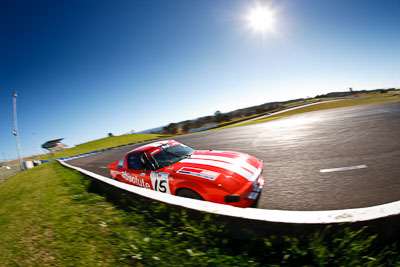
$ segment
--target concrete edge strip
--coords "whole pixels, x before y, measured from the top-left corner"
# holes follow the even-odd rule
[[[73,166],[61,160],[57,160],[63,165],[69,168],[74,169],[84,174],[108,184],[135,194],[154,200],[177,206],[199,211],[221,215],[239,218],[269,222],[304,224],[325,224],[342,223],[373,220],[376,219],[400,214],[400,201],[370,207],[339,210],[313,211],[299,211],[277,210],[271,210],[251,208],[239,208],[227,205],[179,197],[158,192],[134,186],[124,183],[102,176],[81,168]]]

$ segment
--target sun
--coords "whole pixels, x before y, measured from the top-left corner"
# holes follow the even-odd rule
[[[260,5],[250,9],[246,17],[247,22],[249,27],[255,32],[262,33],[266,33],[273,30],[275,19],[274,13],[269,7],[265,6],[260,6]]]

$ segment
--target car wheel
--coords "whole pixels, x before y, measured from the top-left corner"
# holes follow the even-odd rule
[[[203,199],[199,194],[194,191],[190,189],[182,188],[184,189],[180,189],[176,194],[178,196],[194,199],[200,200],[204,200]]]

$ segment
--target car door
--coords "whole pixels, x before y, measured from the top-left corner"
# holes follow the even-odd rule
[[[157,164],[154,158],[153,157],[153,161],[149,160],[152,156],[156,154],[161,152],[163,150],[162,149],[158,147],[156,148],[148,151],[147,150],[143,156],[143,162],[145,163],[146,167],[152,169],[150,173],[150,180],[152,188],[155,191],[161,192],[162,193],[171,194],[170,184],[173,179],[170,177],[170,173],[166,172],[165,173],[165,168],[161,167]]]
[[[143,152],[136,152],[127,155],[127,169],[125,173],[122,173],[122,178],[129,184],[148,189],[152,189],[151,183],[151,179],[150,177],[151,171],[147,169],[145,165],[142,162],[141,157],[143,156]]]

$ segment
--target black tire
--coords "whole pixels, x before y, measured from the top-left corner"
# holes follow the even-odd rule
[[[176,195],[182,197],[190,198],[192,199],[203,200],[203,199],[199,194],[194,191],[190,189],[184,188],[181,189],[180,188],[176,194]]]

